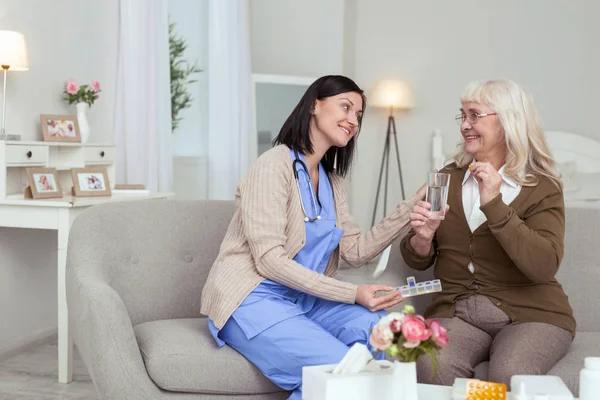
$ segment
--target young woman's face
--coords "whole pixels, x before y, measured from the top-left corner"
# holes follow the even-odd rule
[[[316,101],[313,120],[314,124],[312,134],[314,139],[323,140],[330,146],[341,147],[345,147],[351,139],[355,136],[359,129],[363,111],[363,100],[361,94],[354,92],[346,92],[340,94]]]

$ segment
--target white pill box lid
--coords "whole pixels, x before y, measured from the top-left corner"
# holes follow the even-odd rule
[[[573,395],[560,377],[556,376],[520,375],[516,375],[511,378],[511,393],[519,393],[520,385],[521,382],[525,382],[526,394],[534,398],[535,395],[548,395],[551,400],[573,400],[574,396]]]

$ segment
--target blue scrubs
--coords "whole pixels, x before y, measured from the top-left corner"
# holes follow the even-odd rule
[[[289,288],[266,278],[253,290],[232,315],[220,331],[209,318],[209,329],[219,346],[228,344],[260,369],[265,376],[285,390],[294,390],[289,399],[301,400],[302,366],[339,363],[353,344],[358,342],[368,345],[369,331],[386,312],[372,312],[357,304],[347,304],[326,300]],[[318,201],[312,195],[309,187],[312,183],[310,177],[300,164],[296,163],[301,194],[307,214],[312,218],[316,207],[322,219],[312,222],[306,222],[306,243],[294,258],[296,262],[319,273],[324,273],[331,254],[339,244],[343,231],[336,227],[335,208],[331,184],[323,167],[319,165]],[[295,160],[295,153],[291,150],[291,157]],[[298,155],[304,162],[304,156]]]

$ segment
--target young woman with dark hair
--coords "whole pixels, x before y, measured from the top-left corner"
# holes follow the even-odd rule
[[[260,369],[263,374],[280,387],[293,392],[290,399],[301,399],[302,366],[338,363],[354,343],[368,344],[370,328],[385,314],[384,310],[404,300],[397,291],[387,285],[375,284],[357,285],[332,278],[337,270],[340,257],[353,267],[360,267],[382,252],[391,242],[409,232],[410,210],[424,195],[424,186],[410,199],[399,204],[396,210],[363,235],[349,213],[343,178],[349,172],[366,102],[363,92],[351,79],[341,76],[325,76],[313,82],[284,124],[274,143],[275,147],[260,156],[238,187],[236,195],[236,211],[202,293],[202,313],[208,316],[209,329],[219,346],[226,344],[239,352]]]

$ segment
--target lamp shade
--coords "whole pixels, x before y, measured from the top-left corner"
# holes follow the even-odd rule
[[[406,83],[396,80],[383,80],[376,83],[368,100],[369,106],[402,109],[409,109],[414,108],[414,100],[412,92]]]
[[[0,30],[0,65],[9,67],[8,69],[12,71],[27,71],[29,68],[25,39],[22,33],[12,31]]]

